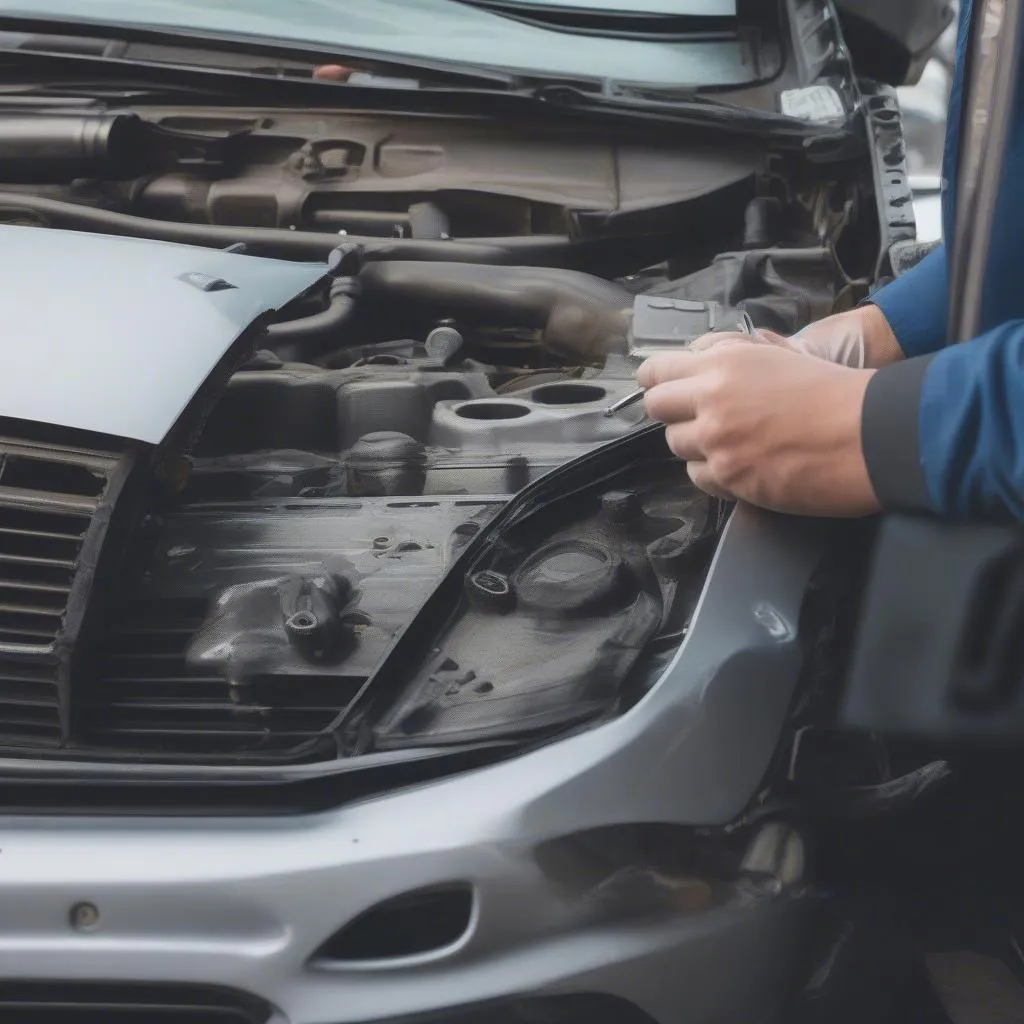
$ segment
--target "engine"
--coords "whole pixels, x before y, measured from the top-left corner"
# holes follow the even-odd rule
[[[463,559],[510,505],[558,472],[643,431],[643,406],[607,409],[633,390],[640,360],[712,330],[734,328],[742,310],[762,327],[787,333],[855,301],[877,256],[872,227],[855,229],[864,168],[819,175],[799,161],[740,141],[658,149],[632,134],[572,139],[571,181],[526,180],[526,168],[557,166],[563,142],[529,124],[481,136],[479,123],[431,122],[431,149],[423,121],[281,114],[240,124],[215,113],[145,115],[89,115],[0,123],[16,154],[0,193],[0,235],[11,257],[0,329],[19,340],[0,379],[0,451],[0,749],[97,760],[217,763],[311,761],[428,742],[424,714],[450,720],[463,699],[492,710],[507,698],[509,736],[543,704],[549,726],[611,712],[624,680],[683,636],[721,519],[692,493],[683,468],[649,452],[648,473],[586,479],[549,529],[509,543],[513,556],[482,561],[466,579],[475,632],[531,650],[502,687],[470,629],[409,693],[377,706],[373,725],[359,715],[375,678]],[[460,133],[467,131],[500,174],[471,185],[480,161]],[[56,264],[75,268],[61,278],[59,300],[38,301]],[[550,634],[573,637],[574,655],[551,659]],[[39,157],[32,132],[42,132],[62,156]],[[562,666],[561,679],[544,682],[545,661]],[[492,739],[500,715],[478,712]],[[481,601],[501,620],[478,622]],[[579,603],[550,602],[551,587]],[[544,687],[563,695],[547,707]],[[135,165],[144,150],[157,164]]]
[[[231,376],[196,440],[180,492],[150,516],[131,584],[120,589],[80,711],[87,744],[126,753],[213,758],[315,756],[335,751],[329,732],[465,546],[516,494],[552,470],[636,428],[645,419],[639,404],[608,417],[607,407],[635,388],[635,366],[627,338],[633,297],[623,289],[581,274],[527,269],[393,264],[348,268],[317,294],[323,308],[270,326],[256,354]],[[404,338],[374,340],[398,292],[406,318]],[[339,292],[351,300],[328,332],[320,326]],[[359,343],[339,348],[338,332],[360,333]]]
[[[366,748],[351,712],[380,667],[462,554],[511,501],[559,469],[636,432],[645,422],[640,403],[609,414],[615,402],[635,389],[635,370],[643,357],[737,322],[730,295],[696,300],[711,289],[706,273],[639,292],[621,283],[558,268],[366,260],[359,244],[338,245],[326,266],[283,264],[232,252],[200,260],[194,248],[25,229],[7,228],[15,241],[39,243],[41,266],[52,244],[83,248],[83,266],[119,247],[139,282],[162,281],[158,304],[178,306],[163,331],[191,321],[193,349],[158,334],[147,352],[129,337],[136,328],[86,275],[79,304],[92,301],[100,354],[82,348],[61,362],[49,397],[31,390],[35,355],[10,380],[7,406],[26,413],[10,423],[0,498],[9,579],[0,621],[14,665],[0,681],[12,709],[0,731],[11,747],[45,746],[77,756],[212,762],[318,760]],[[683,468],[654,460],[647,475],[587,482],[570,517],[527,543],[512,561],[529,560],[535,546],[549,553],[530,573],[548,584],[520,582],[510,568],[475,572],[476,597],[498,607],[516,591],[577,594],[579,608],[525,598],[514,616],[485,626],[531,652],[516,670],[522,695],[558,688],[565,698],[548,712],[555,725],[606,705],[654,636],[680,635],[711,551],[701,546],[716,517],[693,496]],[[476,669],[458,670],[466,655],[460,650],[421,682],[426,691],[494,684],[484,651],[469,643]],[[819,273],[825,254],[734,258],[740,277],[759,259],[763,278],[786,267]],[[575,639],[560,682],[542,685],[550,631]],[[375,742],[420,745],[432,730],[409,729],[384,708]],[[486,719],[486,732],[512,734],[532,716],[524,695],[520,712]],[[81,391],[82,375],[102,376],[101,359],[123,383],[117,392]],[[657,544],[679,549],[676,570],[655,570]],[[501,685],[473,692],[476,706],[502,707]],[[267,307],[239,336],[219,333],[229,309],[241,325]],[[41,347],[60,333],[61,324],[32,322]],[[47,519],[40,530],[29,513],[32,500]],[[27,282],[37,271],[27,255],[21,267]],[[607,631],[622,616],[618,641]]]

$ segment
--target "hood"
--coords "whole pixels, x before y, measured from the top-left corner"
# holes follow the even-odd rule
[[[366,53],[498,68],[530,75],[607,79],[664,86],[722,86],[748,84],[758,76],[747,44],[731,38],[682,40],[611,39],[548,29],[452,0],[219,0],[93,0],[86,6],[79,0],[0,0],[0,16],[106,26],[116,33],[129,27],[200,35],[212,39],[252,40],[302,47],[326,54]],[[658,13],[735,15],[735,0],[603,0],[599,3],[558,0],[545,6]]]
[[[175,244],[18,226],[0,226],[0,247],[4,254],[4,272],[0,289],[0,334],[4,348],[0,387],[0,410],[4,416],[105,434],[156,444],[162,441],[199,388],[242,333],[260,316],[287,303],[324,276],[324,266],[283,262]]]

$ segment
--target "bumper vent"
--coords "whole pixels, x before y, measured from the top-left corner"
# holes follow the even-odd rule
[[[334,675],[268,675],[252,677],[234,687],[221,673],[189,666],[186,656],[187,647],[207,615],[205,601],[165,599],[138,603],[120,615],[114,613],[104,647],[105,653],[96,682],[82,708],[84,714],[83,739],[91,746],[120,751],[207,760],[222,757],[235,761],[248,755],[282,755],[314,743],[355,696],[365,679]]]
[[[410,892],[381,903],[367,911],[343,928],[325,944],[314,958],[315,964],[348,963],[399,960],[427,953],[440,951],[452,946],[465,936],[471,927],[474,901],[473,891],[469,885],[451,885]]]
[[[96,515],[110,498],[121,456],[56,446],[0,435],[0,745],[57,745],[66,738],[68,725],[67,656],[79,629],[107,517]]]

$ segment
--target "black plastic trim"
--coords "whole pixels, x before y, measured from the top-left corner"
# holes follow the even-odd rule
[[[108,1024],[205,1024],[264,1024],[280,1018],[271,1006],[255,996],[221,987],[174,984],[144,984],[126,981],[68,982],[47,980],[39,982],[0,982],[0,1024],[49,1024],[55,1020],[65,1024],[94,1024],[98,1020]]]

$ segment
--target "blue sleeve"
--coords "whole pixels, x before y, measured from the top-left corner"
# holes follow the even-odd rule
[[[868,387],[862,417],[864,453],[875,491],[884,507],[935,512],[953,518],[1024,519],[1024,319],[1005,323],[972,341],[951,346],[934,355],[907,360],[877,372]]]
[[[945,247],[940,245],[917,265],[874,294],[870,300],[881,310],[893,331],[905,355],[910,358],[939,350],[946,342],[949,304],[947,266]]]
[[[924,375],[920,409],[921,460],[931,500],[936,510],[953,517],[996,516],[1024,520],[1024,319],[1005,323],[972,341],[943,350],[931,362]]]

